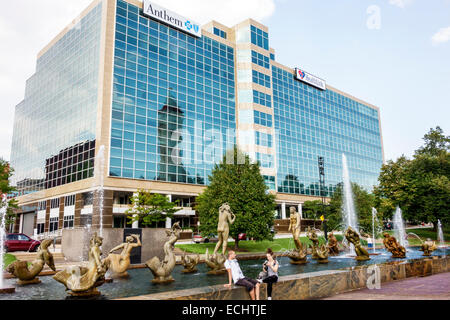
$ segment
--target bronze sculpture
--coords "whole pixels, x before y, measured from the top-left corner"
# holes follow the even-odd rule
[[[105,282],[105,275],[108,269],[107,265],[101,261],[101,252],[100,247],[103,241],[103,237],[98,237],[96,232],[90,240],[89,259],[87,267],[77,266],[70,267],[57,273],[53,278],[57,281],[65,285],[71,296],[78,297],[87,297],[100,295],[100,292],[96,289]]]
[[[425,253],[422,255],[427,256],[431,256],[432,252],[436,250],[437,248],[436,243],[429,238],[428,237],[426,241],[422,241],[421,251],[422,251]]]
[[[390,252],[391,252],[393,257],[396,258],[405,258],[406,256],[406,249],[398,243],[395,237],[391,236],[387,233],[384,233],[383,237],[384,235],[383,243],[386,249]]]
[[[217,243],[213,254],[216,255],[219,250],[220,246],[222,246],[222,255],[225,255],[229,236],[230,229],[230,225],[235,222],[236,216],[232,212],[230,207],[228,203],[224,203],[219,209],[218,230],[217,228],[218,234],[218,243]]]
[[[227,272],[225,268],[224,264],[227,259],[225,255],[217,253],[212,255],[209,255],[209,251],[207,247],[206,252],[205,259],[205,263],[211,270],[207,272],[207,274],[212,275],[221,275],[226,273]]]
[[[38,284],[42,282],[37,277],[46,265],[54,271],[56,271],[54,263],[54,259],[52,254],[48,251],[48,247],[53,243],[53,239],[47,239],[42,241],[38,250],[37,255],[34,261],[33,261],[29,267],[27,261],[22,261],[18,260],[9,265],[6,271],[12,274],[18,279],[18,285]]]
[[[292,232],[293,240],[295,245],[295,249],[289,251],[287,255],[290,259],[290,264],[303,264],[307,263],[307,248],[304,248],[299,238],[301,229],[301,218],[300,214],[296,211],[294,207],[290,207],[290,224],[288,230]]]
[[[108,257],[104,261],[111,273],[111,278],[125,278],[129,277],[127,270],[131,264],[130,257],[131,251],[135,248],[142,246],[139,235],[134,234],[126,237],[126,242],[110,250]],[[114,251],[121,250],[123,251],[119,254],[113,254]]]
[[[185,268],[181,271],[184,273],[194,273],[198,271],[196,267],[199,264],[200,260],[200,255],[197,254],[196,256],[187,256],[185,251],[183,255],[181,258],[181,263],[184,267]]]
[[[366,249],[361,246],[359,234],[351,227],[349,226],[345,233],[345,236],[348,242],[352,243],[354,246],[356,255],[355,259],[359,261],[371,260],[370,259],[369,254]]]
[[[312,258],[316,260],[320,263],[328,263],[328,250],[324,243],[321,247],[319,244],[319,240],[315,229],[308,228],[307,235],[307,236],[312,243]]]
[[[164,245],[164,250],[165,256],[162,262],[158,257],[154,257],[146,262],[146,266],[150,269],[154,277],[152,283],[158,284],[169,283],[175,281],[171,274],[176,264],[176,257],[174,253],[174,245],[179,238],[182,230],[178,222],[172,226],[171,230],[166,230],[166,233],[169,239]]]
[[[339,252],[338,242],[336,238],[333,233],[332,231],[328,236],[328,243],[327,247],[328,249],[329,255],[334,256],[335,256],[339,255],[340,251]]]

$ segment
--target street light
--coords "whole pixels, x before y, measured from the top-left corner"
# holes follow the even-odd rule
[[[325,176],[324,161],[324,157],[319,156],[318,159],[319,176],[320,188],[320,195],[322,199],[322,206],[323,226],[325,239],[328,241],[327,228],[327,227],[325,219],[325,194],[324,190],[325,182]]]

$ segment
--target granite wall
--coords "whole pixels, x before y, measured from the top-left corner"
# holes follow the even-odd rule
[[[325,298],[333,295],[363,288],[367,288],[367,284],[370,277],[375,275],[373,266],[369,265],[339,270],[334,270],[292,275],[280,277],[278,283],[274,284],[272,297],[278,300],[301,300]],[[378,265],[381,284],[384,283],[407,278],[421,276],[421,277],[450,271],[450,257],[436,257],[406,261],[392,262]],[[122,300],[249,300],[249,296],[245,289],[241,287],[236,287],[228,289],[221,285],[177,291],[127,298]],[[267,299],[266,292],[266,284],[261,284],[260,299]]]
[[[84,229],[63,229],[61,243],[63,255],[68,261],[75,262],[87,261],[88,259],[89,241],[94,232],[99,230],[93,229],[89,231],[83,228]],[[165,229],[152,229],[142,229],[142,236],[141,240],[142,244],[142,249],[141,263],[143,263],[157,255],[161,261],[164,257],[163,246],[168,239]],[[124,238],[124,229],[103,229],[103,241],[102,250],[103,254],[102,258],[105,258],[110,250],[123,242]]]

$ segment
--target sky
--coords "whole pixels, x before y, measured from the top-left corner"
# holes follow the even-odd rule
[[[395,159],[403,154],[409,157],[423,144],[422,136],[438,124],[450,136],[450,0],[225,0],[152,0],[167,8],[203,24],[213,19],[230,27],[248,18],[253,18],[269,27],[270,46],[276,50],[276,60],[284,65],[301,68],[325,80],[332,86],[379,107],[386,160]],[[0,106],[2,113],[0,120],[0,157],[9,161],[12,137],[15,106],[23,100],[26,80],[34,74],[37,54],[44,47],[89,4],[92,0],[22,0],[5,2],[0,13],[0,42],[2,46],[0,53]]]

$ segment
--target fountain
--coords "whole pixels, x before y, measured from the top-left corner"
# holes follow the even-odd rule
[[[14,287],[6,287],[4,284],[4,278],[3,274],[4,268],[4,241],[6,237],[5,228],[6,230],[6,215],[8,206],[7,199],[7,194],[2,194],[2,200],[0,204],[0,260],[0,294],[14,293],[15,289]]]
[[[135,248],[142,246],[139,235],[134,234],[126,237],[126,242],[117,246],[110,250],[108,257],[103,261],[108,267],[112,278],[129,278],[127,271],[131,263],[130,257],[131,251]],[[114,251],[121,250],[123,251],[119,254],[113,254]]]
[[[376,253],[376,242],[375,225],[375,218],[377,215],[377,210],[374,208],[372,208],[372,230],[373,232],[372,237],[373,253]]]
[[[403,219],[402,215],[402,211],[398,205],[397,207],[394,216],[394,227],[395,235],[399,242],[402,247],[407,248],[408,244],[408,242],[406,236],[405,228]]]
[[[94,191],[97,193],[97,200],[99,211],[99,227],[100,237],[104,236],[103,235],[103,222],[104,200],[104,181],[105,159],[105,146],[101,145],[98,152],[97,156],[95,159],[95,170],[94,174],[95,180],[95,187],[98,188]]]
[[[198,269],[195,267],[199,264],[200,260],[200,256],[198,253],[196,256],[192,256],[186,255],[186,253],[185,251],[183,255],[181,258],[181,264],[182,264],[184,268],[182,271],[182,273],[186,273],[186,274],[190,273],[194,273],[198,272]]]
[[[391,252],[393,257],[396,258],[405,258],[406,256],[406,249],[398,243],[395,237],[391,236],[387,233],[384,233],[384,238],[383,243],[386,249],[390,252]]]
[[[349,173],[348,165],[346,157],[344,153],[342,156],[343,170],[343,214],[344,226],[345,224],[344,230],[348,230],[348,227],[352,227],[357,233],[359,229],[358,225],[358,221],[354,204],[352,188]]]
[[[15,276],[18,280],[18,284],[21,285],[38,284],[42,282],[37,277],[46,265],[56,272],[53,255],[47,248],[53,243],[53,239],[46,239],[41,242],[39,249],[37,253],[36,259],[29,265],[27,261],[23,261],[17,260],[12,263],[8,266],[7,271]]]
[[[150,269],[154,277],[151,283],[158,284],[164,284],[169,283],[175,281],[171,274],[176,264],[176,258],[174,252],[174,245],[179,238],[182,230],[178,222],[172,226],[172,229],[166,231],[167,235],[169,239],[164,245],[164,250],[165,256],[162,262],[158,257],[154,257],[146,262],[146,266]]]
[[[327,246],[329,255],[332,256],[338,256],[340,252],[339,249],[337,240],[332,231],[328,236],[328,244]]]
[[[101,294],[97,289],[97,288],[105,283],[105,275],[109,267],[101,261],[101,252],[100,248],[104,239],[97,236],[96,232],[90,242],[89,261],[87,267],[79,266],[73,266],[59,272],[52,278],[65,285],[66,289],[69,290],[69,294],[74,297],[84,297],[82,298],[97,296]]]
[[[431,256],[431,255],[437,248],[436,243],[428,237],[426,241],[423,241],[417,234],[413,233],[408,233],[408,237],[410,235],[414,236],[421,241],[421,247],[420,251],[424,251],[423,256]]]
[[[370,260],[369,254],[366,249],[362,247],[360,241],[360,237],[358,233],[352,227],[348,227],[348,228],[345,233],[345,237],[349,243],[353,244],[356,255],[355,259],[359,261],[363,261]]]
[[[303,248],[303,246],[299,238],[300,234],[300,228],[301,218],[300,214],[296,211],[294,207],[290,207],[290,224],[288,230],[292,232],[292,238],[295,245],[295,249],[288,252],[288,256],[291,260],[291,264],[303,264],[307,263],[307,248]]]
[[[210,257],[208,249],[206,252],[205,262],[212,270],[207,273],[213,275],[220,275],[226,273],[226,270],[224,266],[226,259],[225,255],[227,247],[228,238],[229,238],[230,225],[235,222],[236,216],[232,212],[230,207],[228,203],[224,203],[219,209],[218,225],[217,229],[218,235],[218,241],[215,247],[214,252]],[[222,254],[217,253],[222,245]]]
[[[318,263],[328,263],[328,250],[324,243],[322,246],[319,246],[319,240],[315,229],[308,228],[307,235],[307,236],[312,243],[312,259],[314,259],[318,261]]]
[[[439,247],[444,248],[446,247],[445,242],[444,236],[443,233],[442,225],[440,220],[438,220],[438,235]]]

